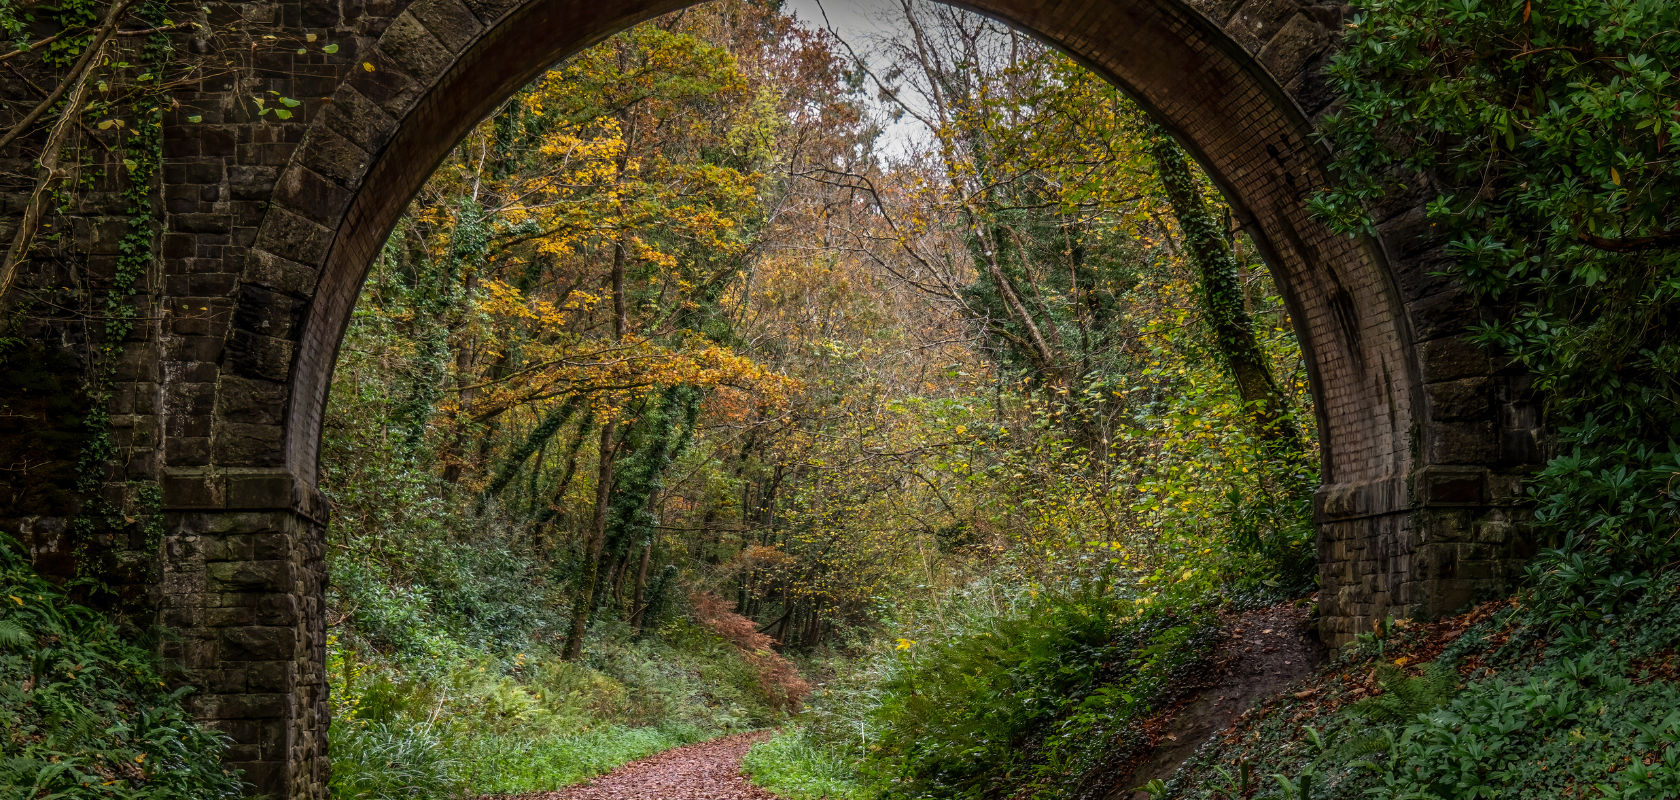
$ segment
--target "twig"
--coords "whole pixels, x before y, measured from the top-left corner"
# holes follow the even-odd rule
[[[17,56],[24,55],[30,53],[56,41],[70,33],[70,31],[66,30],[25,46],[0,56],[0,62],[8,60]]]
[[[60,99],[73,83],[79,87],[85,85],[86,75],[90,70],[94,53],[100,50],[110,37],[118,22],[135,0],[121,0],[115,4],[94,40],[87,46],[71,71],[70,76],[20,122],[0,137],[0,150],[2,150],[31,127]]]
[[[1680,231],[1671,231],[1660,234],[1643,237],[1616,239],[1605,238],[1584,232],[1578,234],[1578,240],[1596,249],[1608,252],[1624,253],[1680,247]]]
[[[33,91],[39,95],[46,96],[47,91],[31,80],[14,65],[6,63],[5,67]],[[110,147],[97,134],[78,118],[77,124],[85,134],[105,151],[110,152]]]
[[[185,22],[172,25],[163,26],[145,29],[123,30],[116,31],[114,35],[121,36],[139,36],[188,29],[194,27],[196,23],[190,22]]]

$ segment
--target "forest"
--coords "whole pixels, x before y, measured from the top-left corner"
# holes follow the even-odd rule
[[[966,791],[1012,773],[1033,782],[1046,754],[1016,748],[1047,720],[1091,726],[1144,712],[1167,699],[1175,673],[1207,653],[1221,600],[1252,605],[1310,594],[1314,562],[1308,504],[1317,468],[1307,373],[1279,293],[1220,198],[1175,142],[1104,81],[1015,30],[944,6],[890,8],[899,36],[852,44],[771,4],[720,2],[639,26],[560,65],[481,124],[425,186],[373,267],[339,359],[327,428],[323,490],[335,506],[331,536],[335,793],[371,798],[413,782],[435,792],[544,790],[628,756],[729,731],[782,727],[749,761],[795,796],[864,792],[856,756],[930,791]],[[1132,685],[1097,666],[1152,647],[1163,651]],[[949,709],[911,702],[925,680],[953,680]],[[1014,693],[1022,678],[1067,696],[1040,710]],[[965,659],[1004,683],[984,688],[943,672]],[[889,155],[881,138],[893,115],[917,128]],[[970,750],[978,717],[1001,717],[992,745]],[[836,787],[771,776],[829,769]],[[1105,757],[1100,748],[1055,756],[1077,764]]]
[[[716,0],[629,28],[555,66],[474,127],[423,185],[372,265],[337,357],[322,443],[333,800],[521,796],[564,789],[673,748],[751,733],[739,770],[752,784],[785,800],[1198,798],[1667,798],[1680,796],[1680,233],[1671,137],[1680,136],[1680,6],[1656,0],[1357,0],[1326,78],[1346,100],[1321,125],[1338,183],[1314,196],[1313,211],[1347,236],[1373,231],[1372,210],[1424,183],[1449,260],[1442,273],[1510,312],[1475,329],[1477,343],[1532,380],[1545,405],[1547,461],[1526,484],[1536,555],[1519,585],[1436,620],[1388,619],[1337,652],[1317,643],[1319,432],[1312,380],[1282,287],[1209,175],[1143,108],[1075,60],[996,20],[923,0],[863,5],[873,27],[832,26],[817,4]],[[216,734],[193,723],[149,639],[32,572],[26,557],[1,546],[0,785],[16,798],[201,798],[242,796]],[[1252,667],[1245,704],[1199,732],[1200,703]],[[55,679],[52,664],[93,665],[99,680]]]

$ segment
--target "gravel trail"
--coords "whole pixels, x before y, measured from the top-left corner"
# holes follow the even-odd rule
[[[504,800],[780,800],[777,796],[752,785],[741,771],[741,761],[753,744],[768,738],[766,731],[734,735],[672,749],[622,766],[589,782],[552,792],[522,795]]]

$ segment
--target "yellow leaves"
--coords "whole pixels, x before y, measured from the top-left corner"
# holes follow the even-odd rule
[[[917,643],[913,640],[898,637],[895,649],[901,651],[908,650]]]
[[[526,301],[524,295],[516,288],[500,280],[491,279],[483,282],[481,286],[485,293],[479,304],[479,312],[487,314],[529,319],[538,319],[538,313]]]
[[[762,367],[751,359],[694,334],[670,344],[632,336],[616,342],[591,339],[577,332],[588,327],[588,314],[605,299],[586,292],[574,292],[562,307],[546,299],[532,299],[504,281],[486,278],[480,285],[482,292],[477,309],[496,331],[521,327],[522,353],[528,366],[502,380],[475,385],[474,407],[457,409],[468,414],[483,413],[477,409],[507,408],[573,394],[591,394],[598,408],[608,413],[655,387],[686,385],[707,388],[730,387],[750,393],[757,405],[767,408],[784,407],[797,382]]]

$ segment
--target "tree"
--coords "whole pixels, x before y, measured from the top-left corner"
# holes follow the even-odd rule
[[[1198,300],[1215,351],[1233,380],[1258,433],[1280,459],[1300,459],[1303,448],[1288,399],[1279,388],[1268,359],[1258,344],[1239,280],[1235,255],[1226,234],[1217,224],[1192,173],[1185,154],[1164,130],[1155,127],[1150,134],[1151,150],[1163,187],[1179,225],[1190,259],[1198,273]]]

